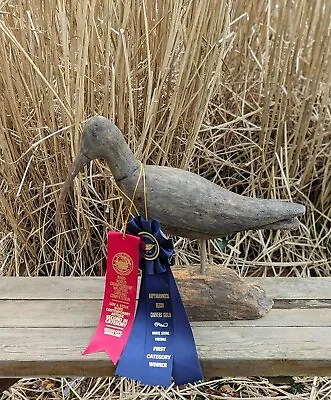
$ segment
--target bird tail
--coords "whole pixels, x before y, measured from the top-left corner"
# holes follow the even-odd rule
[[[269,224],[262,226],[258,229],[263,229],[284,230],[297,229],[300,225],[300,223],[297,217],[292,217],[294,218],[287,218],[289,219],[282,220]]]

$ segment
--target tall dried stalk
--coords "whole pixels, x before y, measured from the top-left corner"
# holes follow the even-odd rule
[[[318,274],[329,273],[330,251],[330,171],[331,163],[330,138],[331,2],[327,0],[303,1],[296,5],[290,0],[278,2],[260,1],[126,0],[120,2],[70,1],[37,2],[32,0],[4,2],[0,11],[0,163],[1,185],[0,198],[3,238],[0,244],[3,253],[1,271],[7,274],[102,274],[105,232],[108,227],[119,228],[121,201],[111,181],[111,175],[106,166],[97,162],[78,179],[60,231],[55,230],[54,213],[59,190],[78,147],[82,120],[96,113],[111,117],[123,131],[131,147],[143,162],[175,166],[193,171],[236,192],[252,196],[295,200],[308,205],[307,214],[299,231],[290,233],[248,232],[230,238],[226,249],[222,252],[215,241],[208,244],[213,261],[237,268],[241,273]],[[177,239],[177,262],[197,262],[197,243]]]

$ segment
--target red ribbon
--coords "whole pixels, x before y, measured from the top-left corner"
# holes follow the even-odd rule
[[[91,341],[83,353],[83,355],[105,351],[115,365],[116,364],[125,346],[131,331],[134,319],[136,304],[136,297],[139,260],[139,250],[140,238],[136,236],[115,232],[109,232],[107,244],[107,262],[106,279],[103,303],[98,326]]]

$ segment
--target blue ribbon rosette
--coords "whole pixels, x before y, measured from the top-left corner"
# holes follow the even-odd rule
[[[171,240],[167,239],[161,230],[160,223],[156,220],[146,220],[141,216],[132,218],[127,227],[127,233],[141,237],[142,241],[140,267],[142,275],[139,299],[133,327],[128,341],[119,361],[116,371],[117,375],[134,379],[146,385],[170,386],[173,378],[175,384],[180,385],[204,379],[202,373],[190,324],[175,281],[170,266],[174,248]]]

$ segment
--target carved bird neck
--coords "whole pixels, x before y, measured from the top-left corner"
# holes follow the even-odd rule
[[[104,159],[109,166],[116,182],[123,179],[139,168],[139,163],[130,149],[121,132],[111,121],[101,116],[95,116],[88,120],[83,130],[81,144],[80,155],[87,158],[89,160],[100,158]]]

